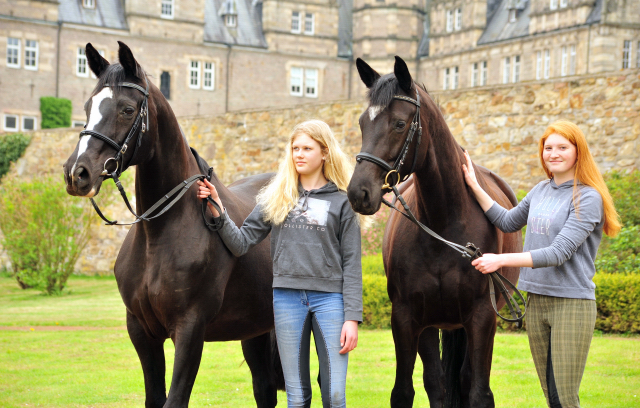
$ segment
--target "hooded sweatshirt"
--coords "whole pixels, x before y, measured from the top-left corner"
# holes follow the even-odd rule
[[[274,225],[265,221],[259,203],[245,220],[241,228],[237,227],[225,211],[222,216],[226,219],[219,233],[225,244],[235,256],[241,256],[264,239],[271,232],[270,242],[274,276],[273,287],[339,293],[343,293],[345,320],[362,321],[361,235],[357,216],[350,204],[344,191],[340,191],[332,181],[320,188],[308,191],[299,186],[300,199],[298,203],[282,224]]]
[[[557,297],[595,300],[595,285],[592,280],[595,273],[595,260],[601,239],[604,222],[603,201],[599,193],[591,187],[578,183],[578,212],[573,199],[573,180],[557,185],[553,179],[543,181],[536,185],[516,207],[508,211],[495,202],[485,214],[492,223],[504,232],[515,232],[527,225],[524,250],[530,252],[533,262],[533,268],[522,267],[518,287],[522,290],[533,293]]]

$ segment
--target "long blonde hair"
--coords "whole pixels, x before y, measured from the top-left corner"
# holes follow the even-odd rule
[[[299,177],[293,162],[292,143],[299,135],[306,134],[320,145],[325,158],[323,166],[323,174],[326,179],[334,183],[339,190],[346,191],[354,169],[350,159],[341,149],[331,129],[325,122],[318,120],[309,120],[296,125],[290,134],[288,142],[276,176],[261,190],[256,199],[261,206],[264,220],[275,225],[283,223],[289,213],[295,206],[299,199],[298,185]]]
[[[621,228],[621,224],[611,196],[602,176],[589,149],[585,136],[578,126],[571,122],[562,120],[552,123],[546,130],[539,142],[539,154],[541,163],[544,171],[549,178],[553,178],[553,174],[546,166],[543,159],[544,145],[547,138],[553,134],[557,134],[565,138],[575,146],[577,154],[576,158],[573,191],[574,206],[579,214],[579,190],[577,185],[578,181],[585,185],[592,187],[601,195],[603,202],[605,222],[602,230],[610,237],[617,235]]]

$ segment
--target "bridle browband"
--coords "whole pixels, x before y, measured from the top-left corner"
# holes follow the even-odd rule
[[[141,215],[137,215],[131,205],[120,181],[119,177],[131,164],[142,141],[143,134],[149,129],[149,114],[148,110],[149,84],[145,75],[146,88],[130,82],[120,82],[117,86],[132,88],[141,92],[144,96],[139,112],[122,145],[116,143],[113,139],[93,130],[82,130],[79,136],[89,136],[97,138],[116,150],[116,154],[105,161],[100,177],[113,179],[127,207],[136,219],[132,222],[120,223],[116,220],[112,221],[105,217],[94,200],[90,198],[91,203],[98,215],[109,225],[132,225],[142,221],[149,221],[160,216],[170,209],[188,190],[196,181],[206,179],[211,180],[213,168],[209,168],[208,175],[199,174],[190,177],[182,182],[165,195]],[[212,232],[222,228],[224,218],[214,219],[212,224],[206,220],[206,203],[210,202],[222,215],[222,210],[210,196],[202,200],[202,215],[205,224]],[[132,138],[137,135],[133,153],[128,162],[124,165],[124,155],[128,148]],[[111,172],[107,169],[107,165],[110,161],[114,161],[116,165],[115,169]],[[170,202],[159,210],[162,205],[171,198]],[[154,216],[150,215],[158,211]]]
[[[403,215],[434,238],[442,242],[472,261],[479,258],[483,255],[479,248],[471,242],[464,246],[447,240],[417,220],[415,216],[400,193],[397,187],[400,181],[404,181],[414,172],[416,164],[418,151],[421,142],[422,128],[420,121],[420,95],[416,88],[416,99],[401,95],[394,95],[393,99],[409,102],[416,106],[416,112],[411,123],[410,128],[400,153],[392,166],[382,159],[367,152],[361,152],[355,157],[359,164],[363,160],[372,162],[387,171],[381,190],[392,190],[396,198],[391,203],[382,197],[382,202],[389,207]],[[490,290],[490,299],[496,315],[506,321],[517,323],[518,328],[522,327],[522,323],[526,310],[527,302],[514,284],[497,272],[487,274]],[[402,178],[400,171],[417,130],[418,136],[414,152],[414,158],[410,172]],[[506,318],[500,314],[497,308],[494,283],[498,288],[510,311],[512,318]],[[523,303],[524,312],[520,307],[515,299],[506,288],[504,282],[510,287]],[[396,199],[400,202],[406,212],[401,211],[395,207]],[[389,178],[394,172],[397,176],[395,183],[390,182]]]

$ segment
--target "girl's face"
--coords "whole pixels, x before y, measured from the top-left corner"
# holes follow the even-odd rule
[[[544,143],[543,156],[543,160],[548,170],[555,175],[554,177],[562,176],[574,171],[574,167],[577,159],[577,153],[576,146],[564,137],[554,133],[547,138]]]
[[[292,154],[294,165],[299,175],[311,175],[322,170],[324,154],[319,143],[303,132],[295,138],[292,143]]]

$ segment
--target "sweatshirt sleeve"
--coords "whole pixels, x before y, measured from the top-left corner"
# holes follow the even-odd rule
[[[577,215],[574,203],[571,204],[569,216],[563,227],[548,247],[532,250],[530,251],[533,263],[533,269],[537,268],[561,265],[569,259],[577,250],[601,221],[603,216],[603,205],[602,198],[596,190],[582,191],[579,202],[579,211]]]
[[[490,222],[503,232],[509,233],[518,231],[524,227],[527,223],[531,199],[538,186],[535,186],[523,199],[517,206],[509,210],[506,209],[494,201],[493,205],[485,213]]]
[[[362,279],[361,256],[361,234],[357,216],[351,211],[351,216],[341,222],[340,231],[340,248],[342,261],[343,277],[343,293],[345,320],[354,320],[362,323],[363,308],[362,301]]]
[[[260,206],[258,204],[245,220],[242,226],[238,228],[228,214],[227,210],[221,215],[224,219],[224,225],[218,232],[227,248],[237,257],[244,255],[250,249],[265,239],[271,230],[271,224],[263,220]]]

